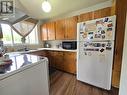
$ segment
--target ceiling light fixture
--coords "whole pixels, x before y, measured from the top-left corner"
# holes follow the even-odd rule
[[[46,0],[44,0],[43,4],[42,2],[42,7],[43,11],[47,13],[51,11],[51,7],[50,3]]]

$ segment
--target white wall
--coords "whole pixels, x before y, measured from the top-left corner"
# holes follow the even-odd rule
[[[127,95],[127,15],[126,18],[126,24],[125,37],[124,44],[123,55],[122,68],[121,75],[120,86],[119,95]]]

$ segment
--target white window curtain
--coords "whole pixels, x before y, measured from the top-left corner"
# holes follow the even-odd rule
[[[25,37],[30,34],[35,27],[37,23],[33,23],[25,21],[20,21],[22,22],[19,22],[11,26],[17,33],[23,37]]]
[[[21,42],[22,41],[24,44],[25,42],[25,37],[30,34],[35,27],[37,25],[38,21],[33,19],[26,19],[28,20],[24,20],[19,22],[12,25],[11,24],[12,29],[16,31],[18,34],[22,36]]]

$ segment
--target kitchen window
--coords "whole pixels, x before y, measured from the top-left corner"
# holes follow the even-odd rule
[[[10,27],[10,25],[6,24],[1,24],[2,28],[3,36],[3,41],[5,45],[11,45],[18,44],[22,44],[21,40],[22,36],[21,36]],[[38,38],[37,29],[37,25],[36,25],[32,32],[26,37],[26,44],[38,44]]]

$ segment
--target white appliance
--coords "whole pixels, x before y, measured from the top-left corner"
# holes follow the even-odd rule
[[[77,34],[78,41],[77,46],[78,50],[77,57],[77,79],[81,81],[97,87],[109,90],[111,89],[111,80],[112,72],[113,56],[114,46],[115,30],[115,26],[116,16],[109,16],[111,17],[107,17],[93,20],[79,23],[77,25]]]

